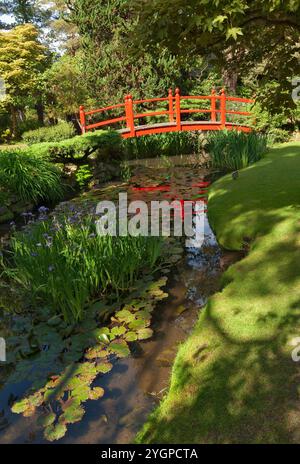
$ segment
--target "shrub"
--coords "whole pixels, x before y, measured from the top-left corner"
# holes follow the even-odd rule
[[[120,135],[118,132],[111,130],[106,131],[102,130],[89,133],[69,139],[54,143],[41,143],[32,145],[27,149],[28,153],[48,159],[54,162],[66,164],[69,163],[80,165],[86,164],[88,159],[92,155],[97,160],[101,161],[110,160],[114,160],[122,156],[122,140]]]
[[[290,139],[290,135],[288,131],[283,129],[277,128],[271,128],[267,133],[268,146],[269,145],[273,145],[277,143],[281,143],[288,142]]]
[[[76,176],[76,180],[80,188],[80,189],[84,189],[86,187],[93,176],[93,175],[89,166],[90,165],[83,165],[79,167],[75,175]]]
[[[71,162],[81,164],[85,164],[87,159],[92,155],[101,161],[115,159],[121,156],[121,137],[118,132],[111,130],[104,130],[83,134],[85,135],[73,137],[72,139],[62,141],[49,147],[49,151],[51,155],[51,158],[58,162]]]
[[[24,150],[28,155],[37,157],[50,160],[51,159],[51,155],[50,150],[53,145],[53,143],[45,142],[41,143],[37,143],[25,148]]]
[[[267,140],[266,136],[254,132],[246,133],[235,131],[220,131],[209,134],[206,149],[210,155],[212,166],[216,168],[235,170],[243,168],[261,159],[267,149]]]
[[[54,126],[44,127],[35,130],[31,130],[23,133],[22,137],[25,142],[31,145],[31,144],[43,142],[56,142],[71,138],[75,135],[75,129],[72,123],[63,122]]]
[[[83,318],[85,307],[93,297],[108,294],[115,297],[131,288],[144,269],[153,270],[160,254],[162,239],[158,237],[122,237],[100,236],[96,234],[95,216],[91,215],[86,216],[80,221],[78,212],[73,211],[73,215],[65,216],[53,222],[49,220],[37,223],[26,232],[17,232],[12,239],[12,259],[2,263],[4,267],[4,274],[14,281],[24,289],[26,297],[32,296],[33,304],[45,304],[50,307],[55,314],[63,314],[65,320],[71,322],[77,321]]]
[[[36,204],[43,200],[50,201],[56,201],[63,197],[63,188],[61,184],[61,178],[59,170],[52,164],[47,161],[32,155],[27,154],[26,151],[2,151],[0,154],[0,188],[17,195],[22,200],[32,202]]]

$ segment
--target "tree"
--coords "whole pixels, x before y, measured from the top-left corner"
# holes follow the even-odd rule
[[[167,49],[161,49],[155,57],[149,53],[144,53],[137,58],[129,55],[126,43],[135,27],[136,20],[132,8],[132,2],[127,0],[100,0],[96,2],[92,0],[73,0],[67,2],[70,12],[69,20],[77,26],[81,37],[84,78],[88,86],[90,95],[95,101],[107,104],[121,101],[126,93],[131,93],[137,97],[166,95],[167,89],[175,84],[184,88],[190,67],[183,58],[180,63]]]
[[[130,52],[136,55],[137,43],[140,44],[138,50],[151,50],[152,54],[159,48],[164,47],[177,56],[194,57],[199,55],[207,57],[230,74],[238,72],[246,73],[256,71],[255,78],[262,89],[270,79],[276,84],[272,87],[276,91],[268,94],[264,91],[258,95],[264,105],[269,105],[274,112],[280,105],[284,105],[288,108],[295,106],[291,97],[291,78],[300,72],[299,61],[300,0],[210,0],[192,0],[188,2],[184,0],[134,0],[133,5],[137,20],[136,27],[132,36],[135,45]]]
[[[53,10],[47,4],[43,5],[44,2],[40,0],[7,0],[2,2],[3,6],[3,12],[8,15],[9,15],[14,19],[13,23],[6,24],[6,26],[11,28],[17,25],[28,24],[30,23],[35,25],[40,28],[42,28],[48,25],[49,21],[53,14]]]
[[[63,118],[68,120],[77,121],[78,129],[80,126],[78,116],[79,106],[87,101],[87,94],[86,85],[83,78],[83,74],[80,65],[80,56],[74,56],[66,55],[61,57],[45,72],[43,77],[44,81],[44,87],[45,105],[48,116],[52,119]]]
[[[4,80],[6,89],[6,97],[2,103],[2,105],[8,108],[11,115],[12,132],[15,136],[17,132],[17,124],[18,120],[23,113],[26,105],[36,105],[39,100],[40,94],[40,78],[49,63],[49,57],[46,47],[41,44],[38,40],[38,31],[33,25],[27,24],[28,25],[18,26],[8,32],[0,32],[0,76]]]

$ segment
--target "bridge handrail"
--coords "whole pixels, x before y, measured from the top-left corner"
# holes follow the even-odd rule
[[[232,109],[227,109],[227,102],[233,102],[247,104],[254,104],[254,99],[230,96],[227,96],[223,88],[219,96],[213,88],[211,95],[202,96],[200,95],[180,95],[180,90],[177,88],[174,95],[171,88],[167,97],[162,97],[146,99],[133,100],[132,95],[126,95],[123,103],[111,105],[98,109],[86,111],[82,105],[80,108],[80,120],[82,133],[96,128],[118,123],[126,122],[127,136],[132,137],[135,135],[136,131],[135,121],[144,118],[162,116],[168,116],[168,122],[176,127],[176,130],[181,130],[181,116],[187,114],[193,114],[198,113],[211,114],[210,123],[219,123],[221,128],[225,128],[228,121],[226,115],[233,115],[251,117],[251,112]],[[111,111],[117,109],[123,109],[126,114],[97,122],[93,122],[87,125],[87,117]],[[151,103],[157,103],[164,102],[168,103],[168,109],[164,110],[140,112],[134,110],[135,106]],[[181,102],[185,100],[207,100],[210,104],[210,108],[181,108]]]

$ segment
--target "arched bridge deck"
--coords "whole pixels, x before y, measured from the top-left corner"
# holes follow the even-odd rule
[[[252,129],[251,119],[252,113],[240,107],[253,104],[254,100],[237,97],[227,96],[224,89],[217,95],[214,89],[210,96],[181,96],[178,88],[174,94],[170,89],[168,97],[143,100],[133,100],[131,95],[126,96],[123,103],[89,111],[82,106],[80,108],[80,120],[82,133],[92,130],[112,125],[117,125],[116,129],[120,132],[123,138],[139,137],[145,135],[170,132],[199,130],[204,131],[213,131],[226,129],[231,130],[233,129],[250,133]],[[203,114],[207,116],[201,120],[191,120],[187,119],[190,114]],[[203,109],[191,107],[191,102],[204,101]],[[148,110],[149,106],[155,104],[159,106],[156,111]],[[150,123],[151,118],[160,118],[159,122]],[[114,116],[104,120],[111,111]],[[142,107],[142,111],[137,111]]]

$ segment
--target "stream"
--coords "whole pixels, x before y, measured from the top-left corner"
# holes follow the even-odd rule
[[[167,299],[158,304],[154,312],[151,326],[155,335],[149,340],[132,343],[131,348],[131,356],[116,360],[112,371],[101,377],[101,385],[106,391],[102,399],[86,402],[86,414],[81,422],[71,425],[66,436],[59,443],[123,444],[132,442],[137,432],[146,420],[147,416],[155,407],[168,390],[172,366],[180,344],[185,341],[193,329],[200,312],[205,305],[209,296],[220,289],[220,277],[229,266],[241,258],[241,253],[224,251],[220,248],[206,218],[205,223],[205,241],[200,249],[186,248],[183,258],[172,270],[166,289],[169,295]],[[131,178],[128,183],[110,183],[104,188],[96,188],[86,194],[86,198],[103,199],[108,191],[127,191],[130,200],[140,200],[183,199],[188,200],[196,198],[199,193],[199,183],[211,178],[211,172],[196,163],[195,157],[173,157],[167,160],[154,159],[130,162]],[[13,396],[21,396],[29,386],[22,383],[5,386],[0,391],[0,443],[47,443],[38,427],[34,416],[27,418],[11,413],[9,405]],[[151,190],[151,187],[162,186],[166,184],[170,186],[169,192]]]

